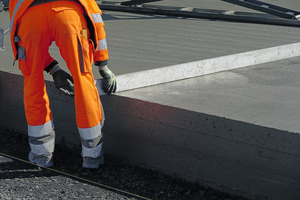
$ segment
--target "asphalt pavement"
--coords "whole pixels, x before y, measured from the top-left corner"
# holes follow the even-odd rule
[[[0,155],[0,199],[7,199],[5,200],[14,199],[108,199],[131,200],[136,200],[137,198],[128,197],[111,190],[104,189],[94,184],[77,179],[64,174],[58,173],[50,170],[26,163],[20,161],[6,156]]]

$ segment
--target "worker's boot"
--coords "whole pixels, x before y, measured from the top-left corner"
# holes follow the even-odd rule
[[[51,153],[44,155],[38,155],[34,153],[33,154],[30,150],[29,157],[29,161],[32,163],[34,163],[40,166],[47,167],[52,167],[54,165],[53,160],[53,158],[52,153]]]
[[[102,151],[100,156],[95,158],[89,157],[83,157],[83,163],[82,167],[84,168],[91,169],[96,169],[101,165],[104,163],[104,156]]]

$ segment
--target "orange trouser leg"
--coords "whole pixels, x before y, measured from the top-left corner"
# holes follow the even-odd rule
[[[46,90],[44,79],[43,71],[45,66],[52,62],[53,58],[51,58],[48,52],[49,45],[51,44],[50,38],[46,35],[42,37],[40,33],[44,30],[45,19],[40,17],[35,13],[33,9],[29,9],[19,21],[19,25],[18,36],[20,36],[21,41],[18,43],[20,52],[19,55],[19,67],[24,77],[24,103],[26,116],[28,124],[32,126],[38,126],[46,123],[52,120],[52,116],[49,104],[49,99]],[[23,57],[22,52],[22,47],[25,52],[25,57]]]
[[[65,7],[66,3],[62,1],[52,2],[51,5],[53,12],[46,14],[53,15],[53,23],[49,25],[50,29],[55,33],[55,42],[59,49],[62,56],[66,62],[74,81],[75,99],[76,119],[78,128],[84,129],[97,126],[102,120],[102,111],[98,91],[95,85],[92,70],[93,55],[92,52],[92,44],[89,43],[88,38],[89,34],[86,21],[83,15],[83,10],[78,3],[70,1],[67,2],[68,7]]]
[[[48,49],[51,42],[49,35],[47,34],[43,36],[41,33],[45,31],[45,18],[40,17],[33,9],[28,9],[18,23],[19,28],[18,33],[20,40],[18,43],[19,47],[18,49],[19,55],[19,66],[24,78],[24,104],[26,117],[28,125],[28,129],[29,143],[32,151],[29,154],[29,160],[40,165],[51,166],[52,153],[54,149],[55,136],[51,110],[50,111],[49,99],[46,90],[43,72],[44,68],[51,63],[53,59],[48,52]]]
[[[93,55],[92,50],[92,44],[89,43],[89,34],[86,21],[83,15],[83,9],[78,3],[70,1],[57,1],[51,3],[52,12],[46,13],[54,20],[49,25],[50,29],[53,30],[56,45],[58,46],[61,54],[64,59],[65,60],[74,80],[75,100],[76,119],[82,145],[83,167],[93,168],[97,168],[102,161],[101,157],[102,153],[102,143],[103,145],[101,129],[103,123],[102,110],[98,91],[95,85],[92,70]]]

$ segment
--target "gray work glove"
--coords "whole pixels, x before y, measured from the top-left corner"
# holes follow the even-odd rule
[[[72,76],[60,68],[58,64],[51,69],[49,73],[52,75],[56,89],[57,89],[62,93],[68,96],[74,96],[74,92],[68,80],[72,82],[74,84]]]
[[[108,94],[115,93],[117,88],[116,78],[115,76],[109,68],[108,68],[106,64],[105,66],[98,66],[98,67],[100,74],[103,78],[102,88],[104,92]]]

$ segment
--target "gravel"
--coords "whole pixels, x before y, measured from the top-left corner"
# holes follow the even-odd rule
[[[151,199],[164,200],[178,199],[187,200],[248,200],[240,196],[234,196],[225,191],[218,191],[206,186],[191,182],[175,177],[171,176],[149,169],[141,168],[109,155],[105,154],[105,164],[96,170],[89,170],[81,168],[82,160],[79,149],[75,150],[57,145],[55,146],[54,161],[55,165],[54,168],[71,174],[126,191],[140,195]],[[50,185],[55,184],[55,179],[45,179],[46,173],[38,171],[42,169],[37,168],[34,172],[32,167],[27,170],[15,164],[10,166],[7,161],[4,171],[2,163],[0,166],[0,193],[5,200],[3,195],[11,190],[20,191],[31,194],[30,199],[47,198],[57,199],[55,197],[63,195],[63,199],[71,199],[69,197],[79,191],[71,188],[76,188],[77,183],[72,182],[74,180],[67,176],[59,175],[60,179],[66,179],[60,181],[63,185],[53,187]],[[26,160],[30,149],[27,136],[23,134],[8,130],[4,130],[0,129],[1,140],[0,141],[0,152],[6,153],[20,158]],[[47,187],[51,188],[46,192],[38,192],[38,196],[34,196],[30,185],[22,183],[24,181],[23,177],[13,175],[9,170],[19,170],[22,169],[22,176],[27,173],[26,180],[30,182],[38,182],[35,187],[35,194],[39,187],[43,188]],[[79,192],[87,192],[87,198],[92,190],[101,192],[100,188],[95,186],[85,188],[82,185]],[[17,185],[9,187],[11,181],[17,179],[19,180]],[[20,161],[18,165],[24,165]],[[55,172],[49,172],[50,174]]]

